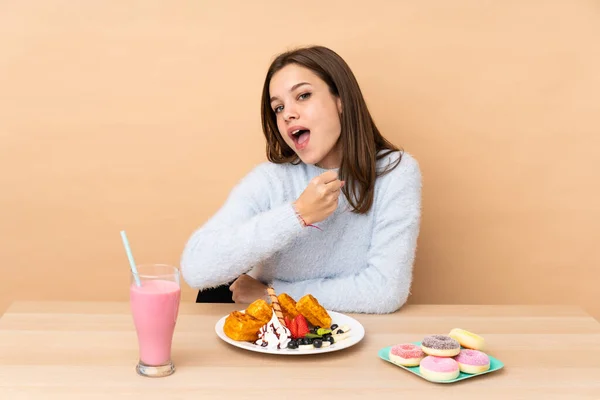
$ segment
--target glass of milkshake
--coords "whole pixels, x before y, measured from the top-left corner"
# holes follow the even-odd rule
[[[180,276],[178,268],[163,264],[137,265],[137,278],[132,272],[130,286],[130,305],[138,340],[139,354],[139,361],[136,367],[138,374],[149,377],[162,377],[170,375],[176,370],[171,358],[171,346],[179,309],[181,291],[180,286]]]

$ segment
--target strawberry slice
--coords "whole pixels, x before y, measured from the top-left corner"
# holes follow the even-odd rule
[[[284,318],[285,326],[289,329],[290,329],[291,323],[291,319],[287,316],[285,317]]]
[[[295,320],[290,320],[290,322],[288,326],[288,328],[290,331],[293,339],[297,339],[299,337],[298,334],[298,330],[296,320],[294,319]]]
[[[301,314],[299,314],[294,320],[295,325],[296,323],[298,337],[303,337],[310,332],[306,318]]]

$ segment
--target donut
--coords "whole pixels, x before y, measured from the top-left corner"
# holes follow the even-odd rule
[[[467,349],[463,349],[454,359],[458,364],[460,371],[469,374],[475,374],[484,372],[490,369],[490,360],[488,356],[483,352],[476,350]]]
[[[449,336],[459,342],[462,347],[470,349],[483,351],[485,347],[485,343],[484,339],[480,336],[462,329],[455,328],[450,331]]]
[[[454,339],[446,335],[431,335],[426,337],[422,340],[421,347],[423,352],[429,355],[441,357],[452,357],[460,353],[460,344]]]
[[[460,373],[458,363],[453,358],[432,356],[431,355],[425,357],[420,364],[420,372],[422,376],[428,380],[436,382],[447,381],[455,379],[458,377]]]
[[[418,366],[420,362],[425,356],[424,352],[422,350],[419,346],[409,343],[395,345],[391,348],[389,354],[389,358],[393,363],[404,366]]]

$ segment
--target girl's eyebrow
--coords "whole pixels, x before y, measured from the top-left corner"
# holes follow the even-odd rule
[[[301,82],[296,84],[291,87],[290,92],[292,92],[298,88],[304,85],[310,85],[310,83],[306,82]],[[274,96],[270,98],[270,101],[271,103],[276,100],[280,100],[275,96]]]

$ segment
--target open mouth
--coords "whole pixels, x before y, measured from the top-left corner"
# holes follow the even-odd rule
[[[308,141],[310,134],[310,130],[304,129],[298,129],[294,131],[293,131],[290,136],[291,136],[295,144],[299,146],[302,145]]]

